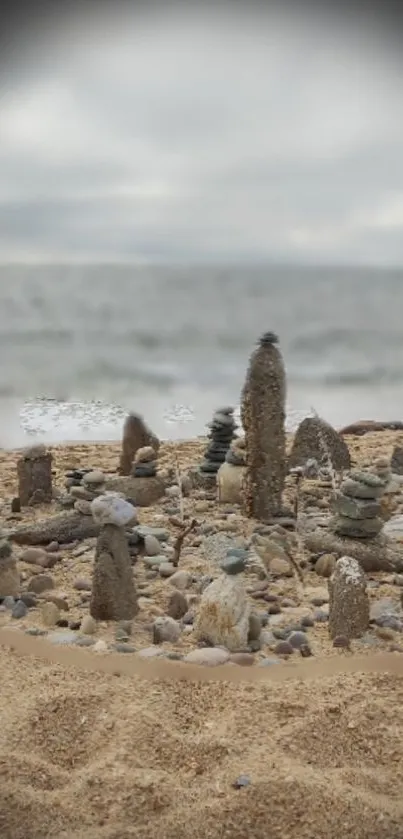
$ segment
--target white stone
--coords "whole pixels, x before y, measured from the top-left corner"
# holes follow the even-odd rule
[[[120,527],[124,527],[130,524],[135,524],[137,520],[136,511],[132,504],[121,498],[110,495],[102,495],[91,501],[91,510],[94,520],[102,526],[110,524]]]
[[[149,534],[144,537],[144,544],[147,556],[151,557],[159,555],[161,551],[161,544],[158,539],[154,535]]]
[[[247,646],[249,629],[249,621],[251,610],[243,584],[239,577],[223,574],[211,583],[203,592],[197,617],[194,627],[196,637],[201,640],[205,640],[215,646],[223,646],[231,652],[235,652]]]
[[[218,647],[211,647],[209,648],[202,648],[193,650],[186,655],[183,660],[185,662],[205,666],[217,666],[225,664],[229,658],[229,651]]]
[[[244,472],[244,467],[235,465],[225,462],[218,468],[217,477],[217,485],[218,499],[219,503],[232,504],[241,504],[242,500],[242,487]]]

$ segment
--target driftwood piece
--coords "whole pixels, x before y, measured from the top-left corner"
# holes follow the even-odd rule
[[[380,571],[397,572],[403,570],[403,556],[391,547],[382,535],[365,543],[361,541],[339,537],[325,530],[318,529],[312,532],[304,532],[303,539],[306,548],[312,553],[332,553],[338,557],[347,556],[354,558],[359,562],[364,571],[369,572]]]
[[[40,522],[36,525],[28,526],[19,528],[6,535],[10,540],[21,545],[45,545],[56,540],[59,544],[66,544],[98,536],[101,527],[95,522],[91,516],[82,515],[75,512],[68,512],[59,514],[47,520]]]
[[[362,420],[344,427],[339,432],[340,435],[362,436],[368,433],[379,432],[390,430],[392,431],[403,430],[403,421],[391,421],[381,422],[370,420]]]

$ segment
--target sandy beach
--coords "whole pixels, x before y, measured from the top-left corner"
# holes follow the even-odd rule
[[[314,616],[306,631],[312,655],[306,662],[296,651],[286,662],[266,635],[259,649],[233,658],[221,668],[202,668],[209,680],[192,679],[192,667],[181,661],[195,645],[190,624],[177,640],[159,645],[160,660],[140,655],[153,647],[152,623],[166,613],[173,586],[139,559],[133,566],[140,606],[123,653],[113,624],[97,624],[84,649],[51,646],[45,635],[68,631],[88,616],[89,589],[76,583],[90,582],[96,539],[88,538],[81,545],[59,546],[54,564],[48,569],[23,560],[24,546],[13,547],[25,592],[32,577],[47,574],[53,582],[21,619],[11,619],[9,610],[0,606],[1,753],[0,832],[3,839],[146,839],[157,836],[205,839],[212,837],[294,839],[334,838],[347,833],[354,839],[400,839],[403,835],[403,722],[400,708],[403,698],[403,640],[399,630],[372,625],[366,638],[351,642],[350,650],[333,647],[325,617],[319,620],[318,609],[327,615],[327,581],[306,564],[302,592],[294,576],[276,576],[265,589],[256,569],[242,575],[255,609],[268,611],[267,630],[298,624],[302,617]],[[214,574],[214,560],[205,549],[206,538],[217,532],[248,539],[257,523],[243,518],[240,509],[222,504],[198,490],[184,498],[185,514],[203,523],[204,530],[186,538],[178,567],[192,575],[186,593],[190,608],[198,608],[201,576]],[[66,470],[89,467],[115,474],[120,452],[120,444],[86,443],[52,446],[55,489],[63,493]],[[0,487],[2,532],[60,513],[59,501],[11,514],[10,503],[17,494],[16,463],[20,452],[0,452]],[[346,437],[354,466],[367,467],[380,455],[390,458],[394,444],[403,444],[403,432],[386,432]],[[182,474],[201,461],[205,440],[161,444],[159,468],[169,469],[177,456]],[[368,573],[371,607],[388,600],[401,609],[398,575],[390,572]],[[138,508],[139,524],[166,528],[171,545],[176,537],[171,498],[164,496],[151,507]],[[303,503],[309,505],[316,496],[319,512],[327,510],[329,492],[311,479],[303,489]],[[59,606],[58,625],[44,628],[42,607],[45,600]],[[390,497],[390,516],[399,513],[403,504],[403,491]],[[284,502],[292,507],[294,488],[288,481]],[[375,657],[385,657],[377,672],[369,672]],[[301,677],[283,681],[279,674],[294,671]],[[85,669],[85,661],[99,662],[98,670]],[[113,661],[110,672],[102,672],[102,661]],[[12,650],[10,638],[13,632],[18,640]]]

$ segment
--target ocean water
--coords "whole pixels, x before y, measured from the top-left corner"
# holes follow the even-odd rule
[[[389,420],[403,418],[403,272],[376,269],[255,267],[201,267],[159,268],[127,266],[47,267],[5,266],[0,269],[0,447],[22,446],[28,440],[114,439],[120,437],[122,420],[128,408],[142,413],[155,432],[163,438],[189,438],[203,434],[215,408],[223,404],[238,405],[248,359],[261,332],[273,329],[279,336],[287,372],[289,428],[314,410],[336,426],[364,418]]]

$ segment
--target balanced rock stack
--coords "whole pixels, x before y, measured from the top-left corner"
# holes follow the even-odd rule
[[[384,522],[380,515],[381,511],[381,505],[380,500],[385,490],[386,482],[377,475],[364,471],[352,471],[341,483],[340,490],[336,493],[331,502],[332,509],[336,514],[332,522],[332,529],[337,535],[356,539],[370,539],[376,537],[382,529]]]
[[[84,514],[91,515],[90,502],[96,498],[104,492],[106,478],[102,471],[94,469],[77,468],[66,472],[65,477],[65,486],[69,493],[66,499],[71,501],[71,505],[79,512]],[[67,503],[62,506],[69,506]]]
[[[227,452],[224,463],[219,468],[217,475],[217,484],[218,500],[220,503],[233,504],[242,504],[242,484],[245,466],[246,448],[245,438],[235,438]]]
[[[137,450],[133,467],[132,468],[132,474],[134,477],[153,478],[157,475],[157,452],[150,446],[146,446]]]
[[[208,424],[210,431],[209,435],[210,442],[204,454],[204,458],[199,468],[202,473],[216,474],[221,465],[225,461],[227,453],[237,427],[233,416],[234,408],[221,408],[214,413],[212,422]]]

